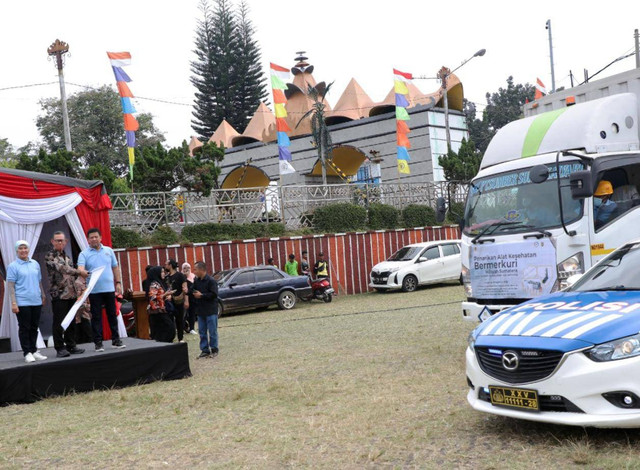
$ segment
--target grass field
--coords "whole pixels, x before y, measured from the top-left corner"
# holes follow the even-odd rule
[[[2,436],[0,443],[0,468],[133,468],[231,467],[270,468],[296,467],[337,468],[383,467],[388,468],[640,468],[640,431],[597,430],[537,424],[480,414],[467,406],[463,355],[470,326],[459,318],[459,302],[464,294],[460,286],[437,286],[408,294],[396,293],[338,297],[330,304],[300,304],[290,313],[275,310],[225,317],[220,320],[220,354],[216,359],[194,360],[198,352],[196,337],[188,335],[193,377],[184,380],[53,398],[30,404],[0,408]]]

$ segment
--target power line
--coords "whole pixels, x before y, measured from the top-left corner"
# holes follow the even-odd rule
[[[55,84],[59,83],[56,81],[52,82],[48,82],[32,84],[22,85],[0,88],[0,91],[4,91],[9,90],[26,88],[42,86],[54,84]]]

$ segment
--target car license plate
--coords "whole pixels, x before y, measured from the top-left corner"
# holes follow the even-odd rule
[[[539,402],[537,392],[536,390],[515,388],[496,386],[489,386],[491,403],[496,406],[500,406],[531,411],[539,411]]]
[[[328,294],[332,294],[336,291],[332,288],[329,288],[324,291]]]

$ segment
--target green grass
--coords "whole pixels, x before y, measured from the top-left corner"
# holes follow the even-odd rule
[[[338,297],[330,304],[300,304],[290,313],[276,310],[224,317],[220,321],[220,357],[197,361],[197,338],[187,334],[194,377],[189,379],[47,399],[30,405],[18,405],[1,408],[0,468],[121,467],[277,468],[290,467],[338,468],[384,467],[389,468],[640,468],[640,431],[599,430],[537,424],[476,413],[467,405],[463,355],[470,326],[459,318],[459,302],[464,294],[459,286],[439,286],[408,294],[396,293]]]

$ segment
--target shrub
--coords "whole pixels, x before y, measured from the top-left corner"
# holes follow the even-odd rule
[[[274,237],[283,236],[285,232],[284,224],[276,223],[228,224],[205,223],[187,226],[182,229],[182,237],[190,242],[195,243],[214,241],[221,241],[237,239],[247,239],[265,237]]]
[[[399,212],[395,207],[379,203],[373,203],[369,205],[368,212],[368,227],[373,230],[390,229],[398,228]]]
[[[318,231],[326,233],[342,232],[362,230],[366,227],[367,212],[366,209],[358,205],[349,203],[338,203],[316,208],[313,214],[314,228]]]
[[[170,245],[178,243],[180,239],[179,235],[172,229],[168,226],[164,225],[162,226],[158,226],[151,236],[151,241],[153,245]]]
[[[452,224],[457,225],[462,217],[464,217],[464,210],[465,208],[464,203],[458,202],[452,202],[447,211],[444,224]]]
[[[137,247],[144,246],[144,240],[142,236],[136,231],[129,230],[119,227],[112,227],[111,230],[112,244],[113,248],[132,248]]]
[[[412,204],[404,208],[402,211],[403,226],[407,228],[431,226],[436,225],[435,211],[431,206]]]

